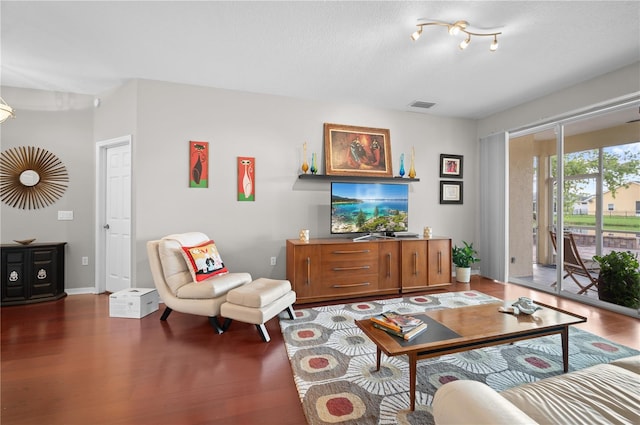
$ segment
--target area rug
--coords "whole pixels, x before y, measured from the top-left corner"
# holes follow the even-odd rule
[[[433,424],[431,405],[435,391],[442,385],[452,380],[469,379],[484,382],[498,391],[563,373],[560,335],[554,335],[439,357],[418,362],[416,401],[416,411],[409,411],[409,370],[406,356],[386,357],[383,353],[381,371],[375,371],[376,347],[356,326],[353,322],[389,310],[412,313],[497,302],[501,300],[476,291],[463,291],[307,308],[296,308],[296,320],[279,320],[298,391],[308,423],[312,425],[329,424],[357,425],[380,424]],[[612,342],[571,326],[569,353],[570,371],[640,353],[636,350]]]

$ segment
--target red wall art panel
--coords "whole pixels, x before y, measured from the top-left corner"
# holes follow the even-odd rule
[[[193,141],[189,141],[189,187],[196,188],[207,188],[208,186],[209,142]]]
[[[255,201],[255,158],[251,157],[237,157],[237,181],[238,201]]]

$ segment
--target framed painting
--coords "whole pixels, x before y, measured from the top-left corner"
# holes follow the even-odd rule
[[[463,182],[459,181],[446,181],[442,180],[444,181],[440,181],[440,204],[463,204]]]
[[[208,142],[194,141],[189,141],[189,187],[194,188],[208,188],[208,170],[209,144]]]
[[[362,127],[325,123],[324,132],[325,174],[332,175],[375,176],[392,177],[392,172],[390,138],[390,133],[388,129]]]
[[[255,201],[255,157],[237,157],[237,201]]]
[[[440,177],[457,178],[463,178],[463,156],[460,155],[442,154],[440,156]]]

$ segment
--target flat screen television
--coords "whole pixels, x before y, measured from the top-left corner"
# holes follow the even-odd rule
[[[332,234],[342,234],[365,233],[370,234],[383,233],[387,235],[393,232],[401,231],[406,232],[408,228],[408,185],[391,183],[331,182],[331,214],[330,221]]]

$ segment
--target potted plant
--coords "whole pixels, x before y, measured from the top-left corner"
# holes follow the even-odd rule
[[[627,307],[634,308],[640,308],[640,278],[639,263],[637,256],[628,251],[613,251],[605,255],[592,257],[600,266],[600,270],[598,278],[598,295],[600,300]]]
[[[465,241],[462,241],[465,246],[459,247],[456,244],[452,249],[452,260],[456,268],[456,281],[466,283],[470,282],[471,266],[472,264],[481,261],[478,257],[478,252],[473,247],[473,243],[470,244]]]

